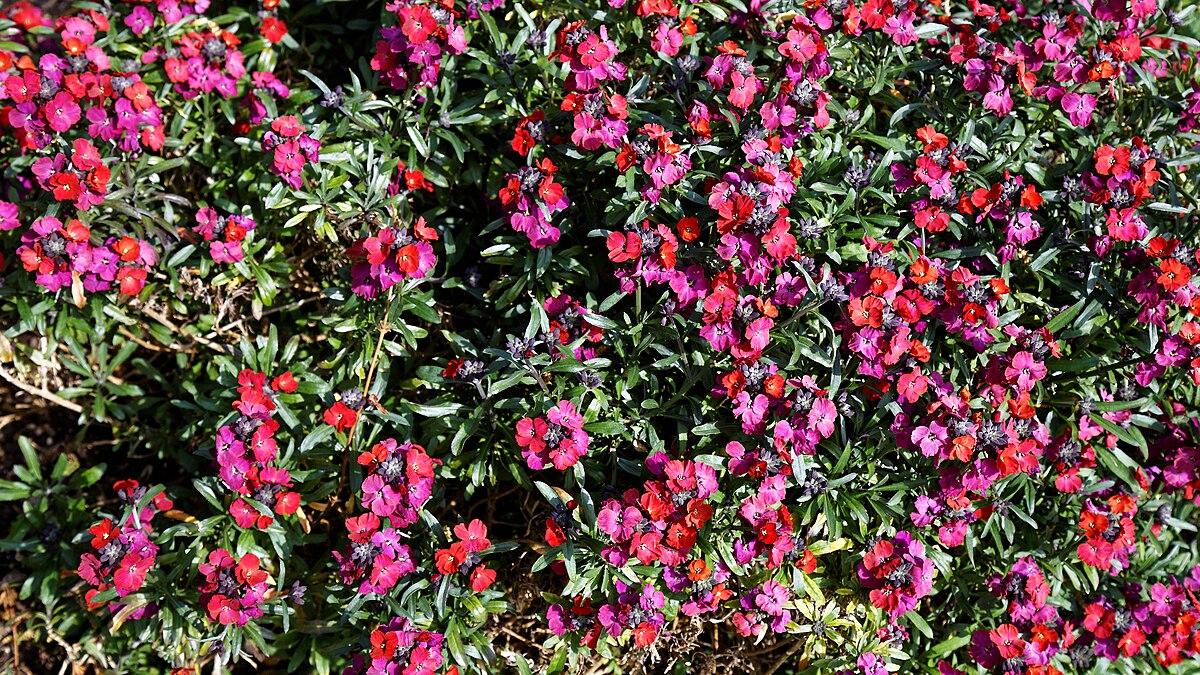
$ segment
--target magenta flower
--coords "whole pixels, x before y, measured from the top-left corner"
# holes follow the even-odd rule
[[[584,421],[572,402],[564,400],[555,405],[544,417],[522,418],[517,425],[517,441],[530,469],[539,470],[552,466],[559,470],[564,470],[574,465],[587,452],[589,437],[582,429]]]
[[[16,204],[0,201],[0,231],[12,230],[21,226],[18,216],[18,209]]]
[[[58,92],[46,106],[45,113],[47,124],[52,130],[63,133],[80,120],[82,112],[80,107],[73,96],[66,92]]]
[[[886,610],[894,617],[898,617],[915,608],[919,599],[932,593],[933,562],[925,556],[924,545],[907,532],[901,530],[890,540],[879,541],[864,557],[858,568],[858,577],[863,586],[870,590],[870,598],[873,605]]]
[[[1011,365],[1005,368],[1005,377],[1011,382],[1015,382],[1020,391],[1030,391],[1034,384],[1046,376],[1047,368],[1028,351],[1020,351],[1012,359]]]
[[[1068,92],[1062,96],[1060,103],[1063,111],[1067,113],[1071,121],[1075,126],[1084,127],[1089,125],[1092,120],[1092,115],[1097,103],[1095,96],[1091,94],[1081,94],[1074,92]]]

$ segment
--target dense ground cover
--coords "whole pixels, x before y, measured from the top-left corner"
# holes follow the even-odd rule
[[[1097,673],[1195,669],[1200,648],[1196,488],[1200,486],[1200,133],[1200,11],[1170,0],[1027,2],[849,0],[240,2],[13,3],[0,11],[0,459],[0,512],[10,524],[0,546],[0,663],[16,671],[404,673],[543,672]]]

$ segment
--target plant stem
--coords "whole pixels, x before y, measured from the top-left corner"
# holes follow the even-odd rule
[[[385,312],[384,318],[380,321],[376,344],[372,356],[364,386],[363,393],[364,398],[369,395],[370,389],[380,361],[382,346],[387,335],[392,327],[390,319],[392,307],[397,297],[394,286],[389,291],[389,296]],[[344,447],[342,466],[337,490],[334,494],[339,495],[346,482],[349,456],[355,433],[359,424],[361,416],[359,414],[348,432],[346,443]]]

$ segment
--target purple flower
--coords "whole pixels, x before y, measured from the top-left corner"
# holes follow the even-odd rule
[[[154,15],[145,6],[137,5],[124,20],[125,25],[130,28],[134,34],[140,36],[152,27],[154,20]]]
[[[1096,98],[1091,94],[1081,94],[1074,92],[1068,92],[1061,98],[1061,107],[1068,115],[1072,124],[1082,127],[1088,126],[1092,120],[1092,113],[1096,106]]]

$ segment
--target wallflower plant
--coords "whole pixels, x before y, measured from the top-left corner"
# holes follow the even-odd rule
[[[13,638],[0,663],[13,670],[181,673],[252,669],[343,674],[592,673],[1125,673],[1194,668],[1200,655],[1200,556],[1195,539],[1200,483],[1200,61],[1200,11],[1176,0],[955,1],[389,0],[362,2],[155,0],[135,3],[10,3],[0,10],[0,366],[7,402],[0,414],[0,508],[11,523],[0,549],[12,572],[0,580],[0,611]]]

